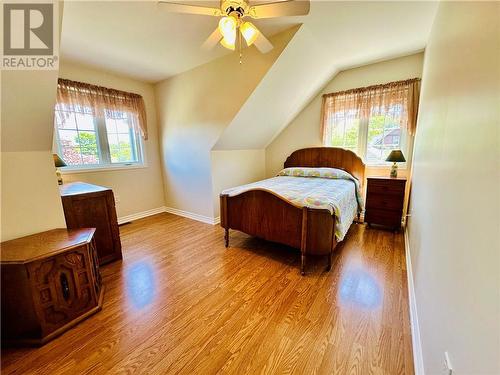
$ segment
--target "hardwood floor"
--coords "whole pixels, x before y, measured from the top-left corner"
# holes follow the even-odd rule
[[[238,374],[413,374],[403,236],[354,224],[334,257],[332,270],[328,273],[324,271],[326,259],[308,259],[304,278],[299,273],[300,253],[279,245],[268,243],[231,230],[230,249],[224,249],[223,230],[218,226],[213,226],[168,214],[160,214],[120,227],[123,250],[123,260],[102,267],[103,282],[106,287],[103,310],[41,348],[2,349],[2,374],[80,374],[84,373],[205,374],[219,373]]]

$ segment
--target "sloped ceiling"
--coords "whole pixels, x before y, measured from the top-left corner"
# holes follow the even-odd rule
[[[327,82],[340,70],[411,53],[425,48],[437,7],[435,2],[326,2],[312,2],[310,14],[304,18],[304,23],[281,55],[216,143],[214,149],[256,149],[265,148],[304,107],[321,88]]]

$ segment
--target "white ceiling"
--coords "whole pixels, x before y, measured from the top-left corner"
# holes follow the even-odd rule
[[[218,24],[217,17],[168,13],[155,1],[66,1],[64,5],[61,47],[62,59],[78,62],[116,72],[147,81],[155,82],[191,69],[230,52],[221,46],[216,46],[212,51],[205,51],[200,48],[205,39],[211,34]],[[299,23],[304,17],[285,18],[254,21],[255,25],[268,37]],[[182,3],[218,7],[219,1],[182,1]],[[253,4],[263,1],[252,1]]]

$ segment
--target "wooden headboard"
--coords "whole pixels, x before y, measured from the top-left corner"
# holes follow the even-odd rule
[[[317,147],[313,148],[305,148],[294,151],[286,160],[284,164],[284,168],[293,167],[326,167],[342,169],[350,173],[359,180],[360,184],[364,185],[365,165],[361,158],[351,151],[339,148],[329,147]]]

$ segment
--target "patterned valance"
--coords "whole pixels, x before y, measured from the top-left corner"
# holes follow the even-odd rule
[[[338,116],[339,113],[343,113],[345,118],[354,115],[359,118],[366,118],[387,112],[393,106],[402,106],[401,126],[407,129],[410,136],[415,134],[418,111],[421,78],[414,78],[412,79],[392,82],[384,84],[352,89],[323,95],[322,120],[322,130],[323,140],[328,139],[328,124],[334,116]]]

